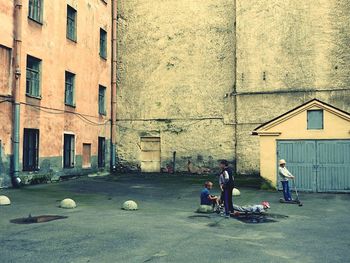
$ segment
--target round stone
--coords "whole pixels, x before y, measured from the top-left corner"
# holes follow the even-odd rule
[[[197,210],[198,213],[213,213],[213,207],[208,205],[200,205]]]
[[[60,207],[63,208],[69,209],[76,208],[77,205],[76,204],[74,200],[67,198],[63,200],[62,200],[60,204]]]
[[[232,195],[235,196],[240,196],[240,191],[236,188],[234,188],[232,192]]]
[[[131,200],[127,200],[129,201],[125,201],[122,206],[122,209],[127,210],[138,210],[138,206],[136,202]]]
[[[6,196],[5,195],[1,195],[0,198],[0,206],[10,205],[11,203],[10,199]]]

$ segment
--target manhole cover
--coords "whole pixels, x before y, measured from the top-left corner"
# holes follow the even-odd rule
[[[20,224],[27,224],[38,223],[42,223],[51,221],[56,220],[69,218],[67,216],[51,215],[47,215],[33,216],[29,215],[28,217],[24,218],[18,218],[10,220],[11,223]]]
[[[234,217],[235,218],[240,221],[246,223],[252,224],[265,223],[270,223],[279,222],[275,219],[283,219],[288,218],[288,216],[276,214],[244,214]]]

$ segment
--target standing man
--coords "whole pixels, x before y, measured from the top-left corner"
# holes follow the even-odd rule
[[[229,214],[234,212],[233,205],[232,197],[232,193],[234,186],[234,181],[233,172],[231,168],[229,167],[228,162],[227,160],[222,160],[219,165],[222,171],[223,182],[222,187],[224,194],[224,200],[225,214],[227,218],[231,215]]]
[[[294,179],[295,177],[290,173],[286,167],[286,162],[284,159],[280,159],[282,160],[279,160],[279,174],[281,181],[283,189],[284,200],[287,201],[292,201],[292,199],[289,187],[289,179]]]

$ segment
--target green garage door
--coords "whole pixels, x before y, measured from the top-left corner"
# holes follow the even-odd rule
[[[296,182],[299,189],[304,191],[323,192],[350,192],[350,140],[305,140],[281,141],[283,140],[277,142],[277,155],[278,159],[285,159],[287,162],[287,167],[297,178]]]

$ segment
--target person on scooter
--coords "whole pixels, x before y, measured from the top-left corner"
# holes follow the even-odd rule
[[[292,181],[295,177],[290,173],[286,167],[286,162],[284,159],[280,159],[282,160],[279,160],[279,174],[281,181],[283,189],[284,200],[287,201],[292,201],[292,199],[289,187],[289,179],[292,179]]]

